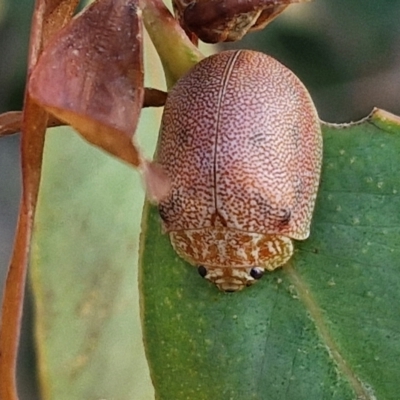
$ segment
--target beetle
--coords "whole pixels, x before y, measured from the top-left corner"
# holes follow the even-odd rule
[[[304,241],[308,236],[319,183],[322,158],[322,138],[318,114],[307,90],[294,73],[270,56],[250,50],[222,52],[204,59],[177,82],[168,95],[163,114],[158,148],[156,157],[171,181],[171,189],[168,196],[158,205],[164,231],[168,233],[173,247],[179,256],[198,268],[200,275],[212,282],[221,290],[229,292],[240,290],[261,278],[265,270],[271,271],[285,264],[293,254],[292,239]]]

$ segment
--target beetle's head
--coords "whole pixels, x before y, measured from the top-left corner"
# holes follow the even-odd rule
[[[227,268],[212,266],[206,266],[200,265],[198,268],[199,275],[215,284],[221,291],[230,292],[234,292],[242,290],[244,288],[253,284],[263,276],[264,272],[264,268],[261,267]]]

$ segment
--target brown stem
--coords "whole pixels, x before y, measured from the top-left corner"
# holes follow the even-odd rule
[[[47,123],[47,114],[27,96],[23,114],[21,149],[22,179],[23,183],[20,209],[12,257],[8,272],[3,298],[0,326],[0,400],[18,400],[15,375],[16,371],[18,350],[23,304],[29,249],[40,180],[45,131]]]
[[[149,88],[145,88],[145,92],[144,96],[143,107],[159,107],[164,106],[167,97],[167,93],[163,91],[157,89]]]
[[[17,133],[22,131],[23,111],[11,111],[13,112],[8,112],[0,115],[0,137]],[[47,123],[47,128],[62,126],[66,124],[53,116],[49,116]]]
[[[27,267],[30,243],[40,181],[45,132],[47,124],[48,114],[30,98],[28,91],[26,89],[21,128],[22,133],[21,142],[22,196],[12,258],[9,267],[3,298],[0,326],[0,400],[18,400],[18,396],[16,384],[16,375],[17,359]],[[32,69],[36,63],[43,48],[56,31],[66,24],[71,18],[79,0],[36,0],[31,29],[28,63],[28,83]],[[10,117],[15,118],[16,114]]]
[[[26,205],[21,201],[19,217],[16,233],[16,239],[11,264],[10,264],[4,291],[0,330],[0,374],[1,378],[0,391],[0,398],[3,400],[18,400],[15,375],[16,365],[16,357],[18,349],[18,341],[20,333],[20,327],[26,277],[26,272],[28,248],[31,236],[31,219]]]

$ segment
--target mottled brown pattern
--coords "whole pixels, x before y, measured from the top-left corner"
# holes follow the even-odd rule
[[[279,267],[287,261],[292,254],[293,249],[291,240],[285,236],[271,235],[267,235],[256,233],[248,233],[226,228],[216,228],[212,229],[203,229],[184,231],[174,231],[170,233],[170,238],[176,252],[193,265],[204,265],[208,267],[218,267],[226,269],[237,268],[247,268],[250,266],[261,266],[271,271]]]
[[[265,241],[257,240],[261,252],[268,248],[267,237],[271,244],[278,236],[302,240],[308,237],[319,180],[322,154],[322,141],[318,117],[307,90],[294,74],[271,57],[257,52],[240,50],[223,52],[202,61],[180,80],[168,96],[163,117],[158,159],[173,182],[170,197],[160,204],[160,213],[166,231],[171,233],[171,239],[179,254],[193,264],[225,268],[261,265],[268,269],[273,269],[287,261],[287,250],[279,263],[268,259],[268,254],[257,260],[247,255],[238,260],[228,242],[231,235],[239,238],[240,254],[244,254],[246,236],[256,234],[263,237]],[[191,248],[208,246],[209,261],[201,257],[197,260],[189,251],[185,256],[185,243],[178,240],[195,240],[197,234],[203,235],[203,241],[199,240]],[[225,251],[222,239],[213,244],[210,238],[215,237],[216,232],[225,234]]]

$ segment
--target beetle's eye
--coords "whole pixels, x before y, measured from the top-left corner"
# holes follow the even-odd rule
[[[264,269],[259,267],[255,267],[251,269],[250,274],[253,278],[257,280],[261,278],[264,274]]]
[[[198,272],[201,277],[205,278],[205,277],[207,274],[207,270],[203,265],[199,265],[201,266],[198,266]]]

